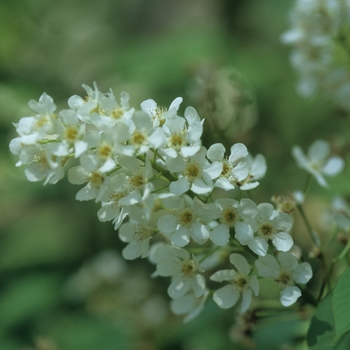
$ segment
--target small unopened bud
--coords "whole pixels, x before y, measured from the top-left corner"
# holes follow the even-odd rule
[[[313,246],[310,250],[309,255],[308,253],[309,258],[316,258],[320,257],[322,253],[321,252],[319,248],[320,247]]]
[[[345,233],[341,233],[337,235],[337,239],[341,244],[345,246],[348,243],[349,239],[349,235]]]
[[[288,213],[288,214],[294,211],[295,207],[296,209],[297,202],[293,194],[288,194],[286,195],[276,195],[272,196],[271,200],[276,204],[277,210],[281,211],[282,212]]]

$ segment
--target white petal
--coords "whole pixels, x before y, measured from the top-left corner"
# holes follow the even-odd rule
[[[199,274],[195,274],[192,279],[191,281],[192,287],[196,297],[200,297],[204,294],[206,286],[205,279],[203,275]]]
[[[110,171],[115,168],[116,164],[115,162],[112,158],[108,158],[105,162],[99,169],[100,172],[105,173]]]
[[[213,297],[214,301],[216,302],[219,307],[226,309],[231,307],[235,305],[239,298],[240,294],[236,288],[235,289],[233,285],[227,285],[223,287],[214,292]]]
[[[153,132],[148,138],[148,140],[152,147],[156,149],[160,148],[166,145],[167,141],[167,139],[164,134],[161,128],[157,127]]]
[[[238,272],[239,272],[243,275],[248,275],[251,269],[251,268],[247,261],[243,256],[239,254],[234,253],[230,255],[229,259],[232,264],[237,268]]]
[[[174,99],[169,108],[169,112],[171,109],[175,109],[176,111],[180,108],[179,107],[183,100],[182,97],[176,97],[178,98]]]
[[[196,178],[192,184],[191,189],[194,193],[199,194],[205,194],[211,192],[213,188],[213,184],[211,183],[209,184],[205,183],[202,179]]]
[[[209,228],[205,225],[204,225],[199,222],[196,222],[191,225],[192,232],[191,236],[195,242],[199,244],[203,244],[208,240],[210,236],[210,232]]]
[[[185,111],[184,115],[189,124],[193,124],[195,122],[200,121],[200,119],[196,110],[196,109],[190,106],[186,108]]]
[[[28,181],[33,182],[41,181],[43,178],[45,174],[45,171],[43,171],[37,162],[35,162],[31,164],[25,169],[25,175]]]
[[[157,271],[161,277],[162,276],[165,277],[174,275],[177,271],[179,264],[181,263],[179,259],[175,258],[166,258],[162,260],[157,264]]]
[[[167,158],[165,162],[165,165],[168,170],[173,173],[182,172],[185,168],[186,165],[184,160],[183,157],[178,156],[175,158]]]
[[[249,307],[251,303],[252,297],[252,290],[250,289],[245,289],[242,293],[241,311],[241,312],[245,312]]]
[[[257,212],[257,207],[254,201],[251,200],[246,198],[243,198],[240,202],[239,210],[240,214],[246,217],[253,217]]]
[[[278,277],[280,269],[280,267],[276,259],[276,258],[269,254],[266,255],[257,259],[255,265],[258,271],[259,275],[265,278],[274,278]]]
[[[297,266],[297,267],[293,272],[292,276],[293,280],[297,283],[305,284],[312,278],[313,274],[312,269],[309,263],[305,262],[304,262]]]
[[[333,176],[341,172],[344,167],[344,161],[342,158],[338,157],[331,157],[326,163],[322,170],[322,171],[325,175],[332,176]]]
[[[183,177],[178,180],[174,182],[171,183],[169,187],[171,193],[172,193],[179,196],[189,190],[190,186],[188,179],[185,177]]]
[[[288,286],[282,290],[280,294],[280,300],[283,306],[289,306],[295,303],[300,296],[301,296],[301,292],[299,288],[295,286]]]
[[[77,184],[79,185],[87,182],[88,180],[89,173],[82,167],[80,166],[75,166],[77,167],[72,167],[68,172],[68,181],[73,184]]]
[[[75,154],[75,158],[79,158],[88,148],[88,143],[84,141],[80,140],[76,140],[78,141],[75,141],[74,146]]]
[[[280,264],[282,268],[287,270],[289,271],[293,271],[298,265],[298,260],[293,254],[286,252],[280,252],[277,257]]]
[[[80,162],[83,167],[87,170],[91,172],[97,169],[99,165],[100,161],[97,155],[93,154],[83,154],[80,158]]]
[[[316,140],[310,147],[308,151],[308,156],[309,156],[311,160],[316,162],[324,160],[328,155],[330,151],[329,143],[323,140]]]
[[[268,250],[268,244],[267,242],[264,238],[260,237],[255,237],[250,243],[249,241],[248,247],[255,253],[260,256],[265,256]]]
[[[294,146],[292,149],[292,154],[298,166],[304,169],[307,169],[308,167],[308,161],[304,153],[300,147],[298,146]]]
[[[223,164],[220,162],[213,162],[210,166],[205,169],[205,172],[209,175],[211,179],[214,179],[220,176],[221,172],[222,174]]]
[[[103,222],[112,220],[119,216],[120,210],[119,206],[114,203],[113,204],[105,205],[99,209],[98,213],[97,214],[100,221]]]
[[[251,166],[251,170],[250,172],[254,179],[256,180],[260,179],[265,176],[266,170],[267,170],[266,161],[264,156],[260,154],[258,154],[254,159],[252,164]]]
[[[157,226],[160,231],[164,233],[171,233],[175,231],[177,224],[177,218],[173,215],[164,215],[160,217],[158,221]]]
[[[214,162],[215,161],[222,161],[224,157],[225,149],[225,147],[220,143],[216,143],[209,147],[208,151],[207,152],[207,158]]]
[[[226,178],[223,178],[221,177],[216,181],[214,186],[217,187],[221,188],[226,191],[228,191],[235,188],[233,184]]]
[[[143,111],[150,115],[152,115],[153,109],[154,111],[157,107],[157,103],[154,100],[150,99],[143,101],[140,106]]]
[[[180,152],[182,156],[183,157],[185,158],[193,156],[200,150],[200,146],[184,146],[186,147],[182,147]]]
[[[275,246],[277,250],[285,252],[289,251],[292,246],[293,246],[294,242],[291,236],[287,233],[283,232],[279,232],[273,236],[272,241],[273,245]]]
[[[229,281],[233,281],[237,274],[235,270],[219,270],[212,275],[210,276],[210,280],[218,282]]]
[[[134,241],[127,245],[122,251],[122,256],[127,260],[133,260],[141,256],[141,247],[139,243]]]
[[[256,296],[258,295],[259,291],[259,283],[257,278],[254,274],[254,276],[250,277],[249,284],[250,287]]]
[[[174,279],[168,288],[168,293],[171,298],[176,299],[180,298],[185,295],[189,288],[188,282],[182,279],[178,278]]]
[[[231,147],[231,153],[228,161],[235,162],[240,159],[245,157],[249,154],[245,145],[241,143],[237,143]]]
[[[315,172],[311,173],[313,174],[318,184],[323,187],[327,188],[328,186],[328,184],[324,177],[319,173]]]
[[[87,185],[78,191],[75,198],[80,201],[85,201],[95,199],[98,194],[98,190],[89,183]]]
[[[211,233],[211,239],[213,243],[219,246],[225,246],[229,241],[230,236],[229,232],[229,228],[228,226],[223,224],[219,224]]]
[[[130,222],[125,222],[120,228],[118,232],[119,238],[124,242],[130,242],[134,239],[133,238],[135,232],[135,229],[134,224]]]
[[[180,229],[174,232],[171,236],[171,241],[174,245],[179,247],[183,247],[189,243],[190,241],[190,233],[188,229],[184,227],[181,227]]]
[[[254,238],[253,231],[250,225],[248,225],[242,222],[239,222],[235,224],[235,228],[236,234],[235,232],[235,237],[242,245],[246,245],[250,243],[253,239]]]
[[[193,293],[189,293],[184,296],[178,299],[172,300],[170,305],[171,309],[172,312],[176,315],[183,315],[188,313],[196,304],[197,299]]]

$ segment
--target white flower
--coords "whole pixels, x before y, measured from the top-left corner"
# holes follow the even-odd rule
[[[210,278],[212,281],[221,282],[225,281],[232,282],[214,292],[213,298],[220,308],[229,308],[235,305],[242,294],[241,311],[242,312],[246,311],[249,307],[251,303],[253,292],[257,297],[259,290],[259,284],[255,275],[249,276],[251,268],[246,259],[241,254],[230,254],[230,262],[234,265],[237,270],[221,270],[214,273]]]
[[[43,147],[39,146],[35,146],[27,147],[22,150],[20,158],[21,160],[15,165],[22,165],[20,164],[30,163],[25,170],[25,174],[28,181],[35,182],[40,181],[45,178],[44,186],[48,183],[53,184],[57,183],[61,179],[63,178],[64,174],[63,166],[64,162],[62,162],[61,158],[55,157],[50,151],[48,147]]]
[[[240,143],[236,144],[231,147],[231,153],[228,159],[224,159],[225,148],[222,144],[218,143],[214,144],[208,149],[207,154],[207,158],[213,162],[218,162],[222,164],[222,170],[220,175],[215,181],[214,187],[219,187],[227,191],[235,188],[238,182],[244,181],[248,177],[249,171],[248,165],[246,161],[246,158],[248,155],[247,147]]]
[[[220,208],[220,212],[219,224],[212,230],[211,235],[211,240],[217,245],[222,246],[226,245],[229,241],[230,233],[230,229],[234,228],[236,232],[241,231],[252,230],[249,226],[249,219],[252,219],[255,215],[257,211],[256,204],[252,200],[248,199],[243,199],[239,202],[235,200],[228,198],[223,198],[215,201],[215,204]]]
[[[200,151],[193,156],[183,159],[180,155],[176,158],[168,158],[165,164],[168,170],[179,175],[179,179],[170,184],[170,192],[176,195],[180,195],[190,190],[197,194],[206,194],[212,191],[214,187],[212,180],[221,173],[221,164],[216,162],[211,164],[208,161],[205,157],[206,153],[204,146]]]
[[[183,99],[181,97],[177,97],[171,104],[168,110],[165,108],[159,107],[155,101],[151,99],[146,100],[141,103],[141,107],[142,111],[146,113],[151,117],[153,124],[154,127],[162,126],[168,119],[173,117],[176,116],[179,107]]]
[[[251,250],[258,255],[262,256],[266,255],[268,248],[268,241],[271,240],[276,249],[280,251],[287,251],[293,246],[293,239],[288,233],[293,224],[293,220],[291,216],[282,212],[275,211],[273,206],[268,203],[262,203],[257,206],[257,213],[254,218],[255,224],[252,219],[249,227],[245,229],[237,230],[235,237],[242,245],[248,245]]]
[[[184,320],[185,323],[189,322],[200,314],[204,307],[206,301],[209,295],[209,291],[207,289],[201,297],[197,298],[193,292],[190,292],[178,299],[171,300],[170,307],[172,312],[176,315],[185,315]]]
[[[81,156],[87,150],[89,146],[87,142],[83,140],[85,133],[85,124],[80,122],[75,111],[69,110],[64,110],[60,112],[59,116],[63,124],[62,127],[62,131],[60,137],[61,140],[57,139],[57,142],[52,143],[53,153],[58,156],[67,156],[72,153],[70,148],[73,148],[74,152],[74,157],[77,158]]]
[[[203,244],[209,239],[211,234],[209,226],[207,224],[218,217],[219,213],[219,209],[213,204],[205,204],[201,202],[196,198],[193,200],[187,196],[183,196],[183,197],[164,199],[164,206],[171,210],[171,214],[166,214],[160,217],[158,221],[158,229],[163,233],[170,236],[170,239],[173,244],[177,246],[182,247],[188,244],[191,237],[197,244]]]
[[[162,128],[163,131],[168,140],[167,144],[159,151],[167,157],[175,158],[179,155],[185,158],[192,156],[198,152],[201,146],[201,138],[203,130],[203,124],[204,120],[201,121],[196,111],[193,107],[187,107],[184,114],[184,118],[175,115],[167,119]]]
[[[81,165],[76,166],[69,169],[68,174],[68,179],[70,183],[75,184],[87,184],[84,188],[80,189],[76,195],[76,200],[84,201],[94,199],[97,201],[101,200],[107,189],[107,176],[97,169],[101,166],[97,156],[85,154],[80,157]]]
[[[155,232],[153,228],[149,225],[148,221],[144,220],[139,220],[139,222],[129,222],[123,223],[120,227],[118,232],[121,240],[129,244],[123,249],[122,254],[125,259],[129,260],[133,260],[139,257],[144,258],[148,256],[150,248],[150,242]]]
[[[249,168],[247,177],[243,180],[237,183],[240,187],[241,190],[250,190],[257,187],[260,183],[256,180],[259,180],[265,176],[267,168],[266,161],[263,155],[259,154],[254,157],[254,158],[250,155],[247,156],[245,160],[247,162],[248,170]]]
[[[169,296],[174,299],[178,299],[184,296],[188,291],[193,291],[197,299],[202,296],[203,296],[206,290],[206,285],[204,276],[201,274],[202,270],[194,256],[192,260],[190,255],[186,250],[172,246],[168,246],[158,257],[157,270],[158,274],[165,277],[172,276],[172,281],[168,289]]]
[[[298,166],[314,176],[320,186],[328,187],[328,184],[323,176],[333,176],[339,173],[343,169],[344,165],[343,159],[337,156],[329,156],[330,152],[330,148],[329,143],[323,140],[316,140],[310,147],[306,156],[299,146],[294,146],[292,150],[292,154],[296,161]]]
[[[135,112],[132,119],[135,125],[135,129],[131,134],[130,138],[128,142],[133,149],[134,154],[144,154],[151,148],[157,149],[164,147],[167,142],[167,140],[161,128],[159,127],[154,127],[150,116],[143,112]]]
[[[306,284],[312,277],[312,270],[310,264],[306,262],[299,264],[297,258],[293,255],[287,252],[279,252],[276,259],[273,255],[268,254],[256,260],[255,265],[258,271],[259,275],[265,278],[271,278],[281,287],[280,300],[283,306],[289,306],[295,303],[301,295],[301,289],[295,285],[295,283],[302,284]]]

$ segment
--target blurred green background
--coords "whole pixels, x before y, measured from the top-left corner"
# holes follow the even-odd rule
[[[145,259],[129,262],[122,261],[119,254],[123,246],[111,224],[97,221],[97,204],[75,201],[75,193],[79,190],[65,179],[52,187],[26,181],[23,170],[15,168],[16,158],[9,153],[8,144],[16,135],[12,123],[32,113],[26,105],[31,98],[37,100],[43,91],[52,96],[59,108],[67,108],[67,98],[74,94],[86,96],[81,84],[92,85],[95,80],[102,91],[112,88],[117,97],[122,90],[131,94],[131,105],[137,108],[143,100],[150,98],[167,107],[175,97],[182,96],[184,100],[180,113],[189,105],[193,105],[206,120],[203,144],[208,147],[214,142],[223,142],[228,149],[234,142],[244,142],[252,154],[263,153],[268,161],[268,174],[254,194],[256,201],[269,201],[272,195],[303,187],[306,175],[296,168],[290,154],[291,147],[297,143],[305,149],[317,138],[330,139],[341,146],[342,140],[337,137],[344,126],[328,102],[322,98],[302,99],[297,94],[295,88],[297,78],[289,63],[290,50],[280,43],[280,34],[289,28],[288,12],[293,2],[276,0],[148,0],[60,0],[0,0],[0,106],[1,158],[0,189],[1,193],[0,238],[0,349],[78,350],[157,349],[208,350],[245,348],[232,342],[234,310],[221,311],[210,301],[202,315],[185,326],[180,318],[170,315],[166,290],[168,282],[149,278],[154,269]],[[287,316],[277,322],[271,321],[258,328],[254,339],[258,349],[281,349],[304,333],[307,324]],[[250,87],[255,103],[234,117],[230,108],[236,86],[235,72],[230,79],[232,69],[239,73]],[[215,118],[237,118],[230,131],[212,129],[216,124]],[[211,100],[213,91],[226,101]],[[336,191],[342,192],[342,183],[337,183]],[[338,120],[331,123],[330,115]],[[232,94],[225,100],[225,92]]]

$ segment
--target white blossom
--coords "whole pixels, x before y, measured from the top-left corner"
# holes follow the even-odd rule
[[[294,146],[292,150],[292,154],[299,167],[305,170],[309,173],[314,176],[319,185],[325,187],[329,187],[324,176],[334,176],[341,172],[344,166],[344,162],[343,159],[337,156],[330,156],[330,148],[329,143],[323,140],[317,140],[311,144],[306,156],[299,146]]]
[[[173,247],[168,248],[168,254],[160,259],[157,264],[157,271],[160,276],[168,277],[172,276],[172,281],[168,289],[169,296],[174,299],[178,299],[184,296],[188,291],[193,291],[197,299],[202,296],[203,296],[206,290],[206,285],[204,276],[201,274],[202,270],[197,260],[193,257],[184,249],[173,246]]]
[[[251,303],[253,292],[257,297],[259,290],[259,283],[255,275],[249,277],[251,268],[246,259],[241,254],[230,254],[230,262],[235,266],[236,270],[220,270],[214,273],[210,278],[212,280],[218,282],[228,281],[230,283],[219,289],[214,292],[213,298],[220,308],[229,308],[235,305],[240,297],[242,295],[242,299],[240,311],[243,312],[247,310]]]
[[[158,221],[158,229],[164,234],[169,236],[172,243],[177,246],[182,247],[188,244],[191,237],[197,244],[203,244],[211,237],[211,231],[208,223],[215,219],[219,216],[219,210],[213,203],[205,204],[196,198],[193,200],[187,196],[164,199],[164,206],[170,210],[170,214],[165,214],[160,217]]]
[[[221,188],[227,191],[235,188],[237,184],[243,181],[248,177],[249,171],[248,162],[247,164],[246,157],[248,156],[248,152],[246,146],[240,143],[236,144],[231,147],[231,153],[227,160],[224,156],[225,152],[225,148],[222,144],[218,143],[211,145],[207,152],[207,157],[213,162],[218,162],[222,164],[222,169],[220,175],[215,180],[214,186]]]
[[[283,306],[289,306],[295,303],[301,295],[301,291],[299,287],[294,284],[306,284],[312,277],[312,270],[309,263],[305,262],[299,264],[297,258],[289,252],[279,252],[276,259],[273,255],[268,254],[262,257],[261,256],[256,260],[255,265],[258,271],[259,275],[265,278],[272,279],[277,283],[281,290],[280,296],[280,300]]]
[[[249,227],[244,229],[244,226],[241,230],[237,230],[235,237],[242,245],[248,245],[253,252],[260,256],[266,255],[268,248],[268,242],[271,241],[275,248],[280,251],[287,251],[293,246],[293,240],[288,232],[292,228],[293,220],[291,216],[283,212],[276,211],[270,203],[262,203],[257,206],[257,212]]]

